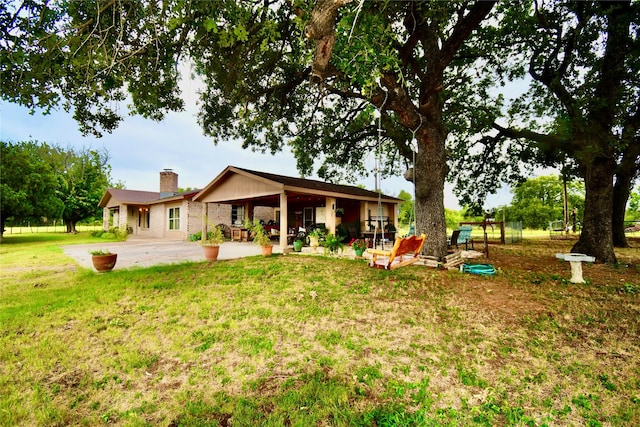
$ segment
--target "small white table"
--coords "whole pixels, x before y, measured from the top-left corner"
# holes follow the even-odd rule
[[[569,262],[570,262],[571,270],[571,277],[570,281],[573,283],[585,283],[582,274],[582,262],[595,262],[595,257],[577,253],[558,253],[555,257]]]

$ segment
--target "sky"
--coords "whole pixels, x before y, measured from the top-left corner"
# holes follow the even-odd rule
[[[204,136],[196,118],[198,109],[196,104],[198,83],[187,78],[181,82],[186,111],[168,114],[160,123],[137,116],[126,116],[114,133],[104,133],[103,137],[83,136],[71,114],[60,110],[47,115],[37,112],[31,116],[28,109],[14,104],[0,102],[0,140],[12,142],[35,140],[64,147],[102,149],[108,150],[112,181],[122,181],[127,189],[159,192],[159,171],[170,168],[178,174],[178,185],[182,188],[203,188],[229,165],[255,170],[295,177],[299,176],[293,154],[288,150],[274,155],[243,149],[240,141],[230,141],[214,144],[211,138]],[[413,195],[413,185],[402,177],[383,178],[379,186],[384,194],[396,196],[403,190]],[[511,195],[508,188],[502,188],[497,195],[488,197],[485,209],[511,203]],[[451,190],[451,185],[445,187],[445,208],[457,210],[461,208]],[[367,189],[375,190],[375,179],[373,175],[359,182]],[[375,162],[373,153],[366,161],[373,172]]]

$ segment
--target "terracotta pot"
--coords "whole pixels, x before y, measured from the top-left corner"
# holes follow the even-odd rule
[[[117,254],[108,254],[106,255],[92,255],[92,262],[95,268],[98,272],[102,272],[111,271],[114,267],[116,263],[117,259]]]
[[[219,253],[219,246],[213,246],[209,245],[207,246],[203,246],[204,255],[206,260],[211,262],[217,260]]]
[[[262,246],[262,255],[266,257],[272,255],[273,246],[271,245],[267,245],[269,246]]]

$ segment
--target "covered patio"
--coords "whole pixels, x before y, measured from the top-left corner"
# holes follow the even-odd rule
[[[230,226],[233,232],[239,231],[239,235],[243,238],[242,228],[245,221],[262,220],[282,248],[290,245],[298,230],[318,226],[326,228],[328,232],[335,234],[340,231],[352,238],[365,238],[376,229],[379,234],[385,228],[395,231],[398,225],[398,204],[403,200],[353,186],[326,183],[321,181],[290,177],[229,166],[192,199],[197,202],[202,202],[203,217],[203,234],[208,227],[218,222],[217,213],[221,211],[220,205],[231,205],[236,213]]]

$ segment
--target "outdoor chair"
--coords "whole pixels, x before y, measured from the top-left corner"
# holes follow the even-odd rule
[[[470,243],[473,250],[474,248],[474,244],[473,240],[471,236],[472,227],[468,225],[464,225],[459,228],[460,232],[456,241],[456,248],[464,243],[465,247],[465,250],[469,250],[467,249]]]
[[[458,249],[458,241],[459,235],[461,231],[460,229],[457,229],[453,231],[451,236],[448,240],[448,249],[452,251],[455,245],[455,249]]]

